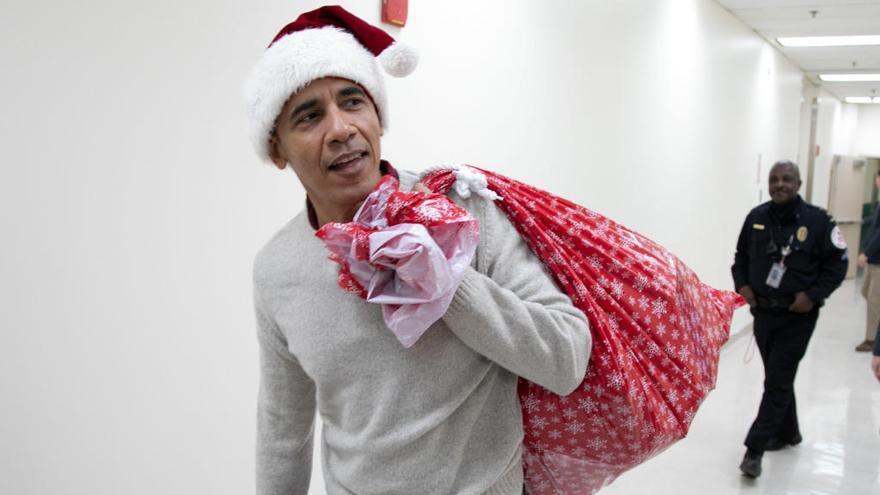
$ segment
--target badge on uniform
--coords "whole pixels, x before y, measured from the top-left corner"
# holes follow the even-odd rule
[[[780,251],[782,255],[781,260],[773,264],[765,282],[767,286],[776,289],[780,287],[782,279],[787,269],[785,265],[785,261],[788,255],[791,254],[792,250],[789,244]],[[789,238],[789,243],[791,242],[791,238]]]
[[[771,269],[766,280],[766,286],[776,289],[780,287],[782,279],[787,269],[782,262],[777,262],[773,264]]]
[[[839,249],[847,249],[847,245],[844,237],[839,227],[835,225],[831,232],[831,241],[834,246]]]
[[[806,226],[802,226],[797,230],[796,235],[796,237],[799,242],[804,242],[807,238],[808,234],[808,230]]]
[[[754,223],[752,227],[756,230],[764,230],[765,228],[764,224]]]

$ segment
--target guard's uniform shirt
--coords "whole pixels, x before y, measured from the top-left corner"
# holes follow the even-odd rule
[[[740,234],[732,270],[736,291],[747,284],[761,300],[781,301],[792,300],[795,294],[802,291],[816,304],[820,305],[842,282],[845,277],[848,263],[846,245],[838,227],[825,210],[807,203],[799,197],[786,205],[778,205],[768,202],[755,207],[747,216]],[[786,246],[790,246],[790,252],[785,259],[786,271],[778,288],[767,286],[767,279],[773,265],[781,260]]]

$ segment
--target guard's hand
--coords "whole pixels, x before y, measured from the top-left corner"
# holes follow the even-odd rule
[[[738,293],[746,300],[750,307],[755,307],[757,303],[756,297],[753,291],[750,286],[744,286],[739,289]]]
[[[858,266],[863,268],[867,266],[867,259],[866,255],[863,253],[858,255],[857,262]]]
[[[810,311],[814,306],[814,302],[803,292],[797,292],[795,297],[795,301],[788,307],[789,311],[796,313],[806,313]]]
[[[413,186],[412,191],[417,192],[419,192],[429,194],[434,193],[422,183],[418,182]]]
[[[872,370],[876,378],[880,381],[880,356],[873,356],[871,363]]]

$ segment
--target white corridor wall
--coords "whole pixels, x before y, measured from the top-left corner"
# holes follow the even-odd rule
[[[858,124],[854,140],[854,154],[871,157],[880,157],[880,105],[858,105]]]
[[[243,78],[277,29],[299,12],[318,5],[315,1],[118,1],[64,2],[38,0],[6,4],[0,21],[1,97],[0,227],[4,243],[0,266],[0,439],[0,494],[252,494],[256,348],[250,299],[250,263],[259,246],[303,205],[303,194],[294,177],[258,163],[245,138],[240,95]],[[736,237],[745,213],[757,203],[770,162],[797,156],[802,75],[761,39],[711,0],[413,2],[402,38],[421,49],[421,66],[410,78],[389,81],[391,127],[384,140],[384,155],[399,167],[419,169],[435,163],[468,162],[492,168],[571,198],[646,234],[680,254],[708,283],[730,288],[729,270]],[[343,1],[346,8],[378,22],[379,0]],[[733,327],[740,328],[748,318],[739,313]]]
[[[828,208],[830,190],[831,170],[834,155],[851,155],[855,153],[854,144],[859,123],[859,105],[843,103],[827,90],[820,89],[818,93],[818,113],[816,131],[816,144],[818,148],[819,154],[815,156],[814,175],[811,202],[823,208]],[[806,182],[801,192],[806,198]],[[806,168],[805,162],[802,168]]]

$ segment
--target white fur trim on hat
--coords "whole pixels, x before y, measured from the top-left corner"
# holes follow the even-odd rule
[[[276,41],[264,53],[252,72],[245,86],[244,92],[249,132],[252,143],[261,158],[270,162],[269,138],[278,115],[289,98],[314,80],[326,77],[337,77],[354,81],[363,87],[372,99],[377,109],[382,127],[387,129],[388,121],[386,95],[383,80],[377,59],[347,31],[331,26],[293,32]]]

